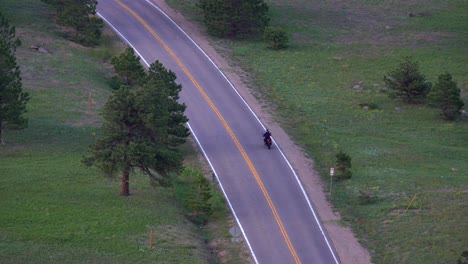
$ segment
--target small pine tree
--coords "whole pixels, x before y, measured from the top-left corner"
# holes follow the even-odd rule
[[[389,73],[388,76],[384,76],[384,81],[387,86],[392,92],[390,93],[390,97],[396,97],[401,98],[404,102],[411,103],[422,103],[425,99],[431,88],[431,83],[426,81],[426,79],[424,75],[420,73],[419,66],[417,62],[410,57],[405,57],[398,67]]]
[[[337,170],[336,176],[337,180],[340,180],[349,179],[352,177],[352,173],[349,169],[351,168],[351,157],[347,154],[342,151],[335,155],[337,159],[336,164],[336,172]]]
[[[447,72],[447,73],[439,75],[438,80],[435,84],[428,96],[428,101],[430,106],[437,107],[441,109],[441,113],[443,117],[449,120],[453,121],[459,118],[461,114],[461,110],[464,104],[460,97],[461,90],[457,86],[456,82],[452,80],[451,74]]]
[[[203,176],[201,172],[194,170],[187,170],[183,173],[191,173],[194,178],[193,184],[189,194],[187,198],[186,204],[193,212],[194,217],[198,217],[200,213],[206,216],[212,215],[212,207],[209,201],[212,196],[212,188],[210,182]]]
[[[289,41],[288,37],[286,33],[282,28],[276,27],[267,27],[264,32],[263,35],[263,39],[266,43],[268,48],[274,49],[275,50],[284,49],[288,47]]]

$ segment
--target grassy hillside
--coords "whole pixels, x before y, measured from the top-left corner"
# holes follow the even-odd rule
[[[410,1],[362,1],[268,0],[272,17],[272,24],[285,28],[291,37],[291,47],[283,51],[269,51],[261,41],[229,41],[213,39],[213,43],[230,49],[232,58],[254,77],[253,84],[276,111],[278,120],[316,162],[317,169],[323,175],[324,181],[328,181],[328,168],[334,165],[336,153],[342,150],[352,157],[353,179],[334,185],[332,202],[355,231],[362,244],[371,251],[373,263],[455,263],[468,244],[468,220],[468,122],[467,118],[456,123],[444,121],[436,110],[419,105],[406,105],[397,100],[390,100],[384,89],[383,76],[393,69],[404,56],[411,56],[419,62],[421,71],[431,82],[435,82],[439,74],[449,71],[463,90],[462,97],[468,109],[468,74],[467,70],[468,16],[467,2],[463,0],[444,1],[440,0]],[[185,0],[167,1],[196,22],[203,21],[194,5],[197,1]],[[363,110],[359,104],[372,104],[379,106],[374,110]],[[370,204],[363,204],[364,193],[374,198]],[[360,85],[359,89],[352,89],[356,85]]]
[[[16,52],[18,63],[21,67],[24,91],[30,92],[31,98],[28,107],[29,128],[21,131],[7,130],[5,136],[6,145],[0,147],[0,184],[2,192],[0,222],[0,263],[208,263],[217,259],[216,254],[223,249],[222,259],[239,263],[241,246],[224,244],[230,239],[228,231],[232,224],[226,218],[227,212],[220,197],[218,203],[218,211],[209,226],[202,231],[184,217],[187,212],[176,199],[174,189],[153,189],[144,175],[132,175],[130,186],[132,195],[128,197],[119,197],[120,181],[103,178],[100,172],[84,167],[79,163],[88,146],[100,132],[100,110],[110,93],[108,80],[111,73],[107,61],[112,56],[123,50],[123,45],[108,28],[100,48],[85,48],[61,38],[60,29],[53,24],[48,9],[38,0],[5,0],[0,2],[0,10],[16,28],[16,36],[21,39],[22,45]],[[186,145],[187,161],[194,167],[200,166],[197,155],[191,147]],[[150,230],[154,232],[154,248],[149,250]],[[30,46],[42,46],[46,52],[35,50]],[[184,188],[182,180],[178,185]]]

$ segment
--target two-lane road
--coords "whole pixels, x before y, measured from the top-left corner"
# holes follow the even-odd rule
[[[259,120],[227,79],[201,49],[171,20],[151,1],[143,0],[100,0],[98,6],[98,14],[135,49],[145,63],[151,63],[157,60],[176,73],[178,82],[182,84],[181,100],[188,106],[186,111],[191,129],[217,177],[256,263],[339,263],[337,258],[297,177],[280,149],[275,144],[270,151],[263,145],[261,134],[265,129]]]

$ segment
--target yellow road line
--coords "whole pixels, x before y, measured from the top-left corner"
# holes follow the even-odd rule
[[[185,66],[169,47],[165,43],[160,37],[142,18],[126,5],[119,0],[115,0],[118,4],[139,21],[164,48],[176,62],[179,66],[192,82],[215,113],[231,137],[247,164],[255,178],[263,194],[267,201],[281,232],[284,239],[296,263],[297,264],[301,263],[301,262],[292,244],[276,209],[269,194],[266,189],[258,173],[251,160],[228,124],[217,108],[204,90]]]

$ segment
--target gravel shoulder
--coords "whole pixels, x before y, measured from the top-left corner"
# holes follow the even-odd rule
[[[369,252],[360,245],[353,232],[346,224],[342,222],[339,213],[333,211],[331,204],[327,200],[322,180],[315,170],[313,161],[306,156],[301,148],[296,144],[292,140],[281,127],[273,118],[273,110],[267,103],[258,101],[254,96],[255,92],[247,86],[247,74],[238,67],[232,64],[229,59],[220,55],[210,43],[207,38],[205,32],[194,24],[186,20],[183,15],[169,7],[164,0],[151,0],[158,6],[186,32],[208,55],[217,65],[229,79],[256,114],[262,121],[274,134],[274,139],[285,154],[298,175],[315,210],[325,229],[325,231],[332,242],[340,259],[342,264],[364,264],[371,263]]]

